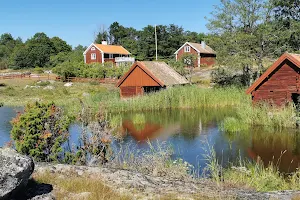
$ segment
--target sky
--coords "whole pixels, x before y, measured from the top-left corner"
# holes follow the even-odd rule
[[[116,21],[126,27],[133,27],[138,30],[148,25],[153,25],[157,24],[161,25],[175,24],[181,26],[186,30],[201,32],[207,32],[205,16],[209,17],[215,5],[219,4],[219,0],[115,0],[111,1],[91,0],[87,1],[79,0],[0,0],[0,34],[6,33],[10,33],[15,37],[21,37],[24,41],[32,36],[37,32],[45,32],[49,37],[58,36],[74,47],[80,44],[86,46],[90,45],[93,41],[96,32],[102,27],[108,28],[110,24]]]

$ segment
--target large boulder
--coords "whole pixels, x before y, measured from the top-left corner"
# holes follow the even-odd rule
[[[29,157],[18,154],[15,150],[7,148],[0,148],[0,199],[10,199],[15,195],[21,190],[25,188],[31,175],[33,172],[34,168],[34,164],[33,160]]]

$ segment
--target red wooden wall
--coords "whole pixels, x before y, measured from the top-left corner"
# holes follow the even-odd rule
[[[213,54],[200,54],[201,58],[200,59],[200,64],[203,65],[211,66],[215,64],[216,56]],[[197,67],[198,67],[198,53],[194,48],[190,47],[190,54],[196,55],[194,56],[197,58],[194,62],[194,66]],[[177,56],[178,61],[186,52],[184,52],[184,50],[185,46],[190,46],[187,43],[184,47],[179,50]]]
[[[86,64],[89,64],[97,62],[98,63],[102,63],[102,55],[100,51],[101,50],[98,50],[95,46],[95,50],[91,50],[92,47],[89,47],[91,48],[87,51],[86,56]],[[96,60],[92,60],[91,58],[91,54],[93,53],[96,53]]]
[[[145,73],[143,69],[142,69],[138,66],[136,66],[133,70],[128,76],[121,84],[120,87],[120,91],[121,97],[129,97],[143,94],[143,86],[160,86],[156,81],[152,79],[149,75]]]
[[[300,85],[300,78],[299,74],[300,70],[292,63],[286,60],[279,67],[265,80],[252,92],[252,97],[254,102],[262,100],[269,101],[278,105],[282,105],[288,101],[292,101],[292,93],[299,93]]]

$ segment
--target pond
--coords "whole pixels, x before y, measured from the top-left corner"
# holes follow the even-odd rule
[[[114,145],[128,147],[134,151],[149,150],[149,141],[154,144],[162,142],[172,147],[174,153],[173,158],[181,158],[198,168],[202,171],[207,163],[207,153],[213,149],[216,153],[216,157],[225,168],[230,163],[235,163],[242,160],[256,161],[259,157],[266,166],[272,161],[283,172],[290,172],[295,170],[300,164],[300,136],[297,130],[292,129],[274,130],[265,130],[261,127],[253,127],[250,131],[233,134],[226,133],[221,130],[220,126],[225,117],[236,115],[234,110],[229,108],[222,109],[183,110],[170,110],[159,112],[127,113],[113,116],[112,119],[120,123],[121,142]],[[22,109],[18,108],[0,107],[0,147],[11,140],[9,133],[11,129],[10,120]],[[70,128],[71,143],[78,143],[78,137],[80,133],[80,126],[74,123]]]

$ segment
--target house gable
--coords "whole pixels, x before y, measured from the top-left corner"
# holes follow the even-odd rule
[[[275,71],[276,73],[276,70],[281,69],[283,65],[283,63],[288,63],[288,62],[292,63],[295,67],[300,68],[300,59],[298,59],[294,56],[288,53],[285,53],[269,68],[268,69],[264,74],[247,89],[246,93],[249,94],[253,92],[255,90],[260,86],[261,86],[264,81],[268,78],[270,78],[270,75],[274,74]],[[286,66],[285,69],[287,69]]]
[[[102,63],[103,61],[103,52],[93,44],[91,44],[83,54],[84,56],[84,60],[86,64],[95,63]],[[95,59],[91,59],[93,58],[92,54],[95,54]]]
[[[163,86],[164,84],[156,78],[146,69],[140,64],[136,64],[132,66],[132,67],[123,77],[117,84],[117,87],[137,86],[141,86],[139,87],[146,86]]]

